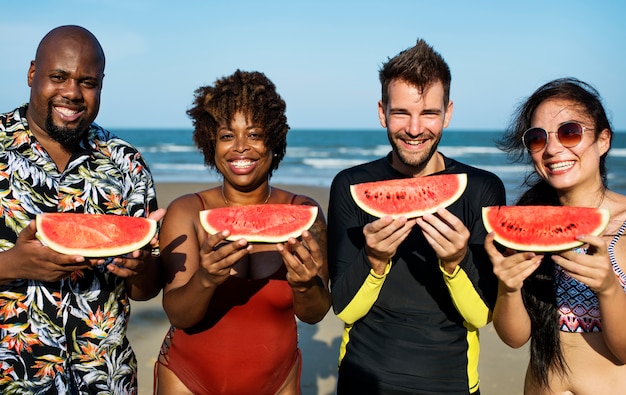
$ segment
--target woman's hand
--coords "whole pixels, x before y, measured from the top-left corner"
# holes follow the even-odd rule
[[[207,287],[215,287],[225,282],[231,273],[232,267],[249,253],[252,248],[245,239],[241,239],[231,242],[225,240],[230,235],[229,231],[223,231],[210,235],[204,242],[200,250],[200,266],[199,270],[202,278],[202,284]]]
[[[282,256],[288,271],[286,278],[292,288],[299,290],[303,292],[312,287],[318,284],[318,274],[324,262],[324,258],[319,245],[309,231],[304,231],[302,235],[302,241],[291,237],[285,244],[277,244],[277,249]]]
[[[587,285],[591,289],[597,293],[609,291],[614,291],[619,284],[609,258],[607,242],[603,238],[589,235],[583,235],[576,238],[589,246],[587,254],[583,254],[570,250],[561,253],[552,257],[555,263],[559,265],[573,278]]]
[[[520,291],[523,286],[524,280],[530,276],[540,265],[543,255],[538,255],[532,252],[516,252],[509,250],[503,254],[496,247],[494,243],[494,234],[490,233],[486,236],[484,244],[486,251],[492,263],[494,273],[500,282],[500,286],[506,291],[511,293]]]

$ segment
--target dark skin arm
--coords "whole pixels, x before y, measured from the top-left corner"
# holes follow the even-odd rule
[[[43,245],[36,237],[36,221],[31,221],[27,227],[21,231],[14,247],[0,254],[0,284],[5,284],[17,279],[27,279],[50,282],[68,278],[73,272],[104,263],[104,259],[90,259],[77,255],[67,255],[58,253]],[[127,288],[130,297],[136,300],[147,300],[157,295],[161,288],[161,275],[158,258],[150,256],[150,248],[133,252],[123,257],[117,257],[106,267],[110,272],[116,275],[127,279]],[[159,209],[149,216],[158,221],[163,217],[165,210]],[[157,236],[150,242],[151,247],[157,242]]]
[[[304,231],[301,240],[290,238],[287,243],[277,245],[277,249],[281,254],[288,271],[287,280],[292,288],[296,316],[302,321],[313,325],[323,319],[330,307],[332,302],[328,286],[329,282],[327,255],[326,223],[322,215],[318,213],[318,218],[309,231]]]
[[[204,316],[216,289],[230,276],[232,267],[249,253],[252,247],[243,239],[232,242],[224,242],[229,232],[221,232],[207,236],[199,223],[198,212],[202,209],[196,196],[189,195],[176,199],[169,207],[160,234],[160,246],[166,277],[163,298],[163,307],[171,324],[178,328],[188,328],[199,322]]]
[[[216,289],[237,270],[237,264],[244,260],[254,251],[258,252],[271,246],[250,245],[245,239],[225,243],[228,232],[220,232],[207,236],[198,221],[198,212],[201,208],[195,195],[177,199],[170,207],[161,232],[161,245],[167,277],[164,293],[163,305],[171,323],[178,328],[187,328],[199,322],[205,315]],[[326,253],[326,231],[324,217],[320,214],[311,229],[303,235],[302,240],[291,239],[287,242],[276,245],[273,249],[281,254],[288,271],[287,280],[292,287],[295,313],[302,321],[312,323],[320,321],[325,315],[330,307],[331,301],[328,289],[328,273]]]
[[[148,300],[158,295],[162,288],[163,284],[161,261],[159,256],[152,256],[151,250],[158,245],[158,235],[155,235],[148,246],[143,249],[135,251],[122,257],[118,257],[114,258],[113,263],[108,265],[107,268],[110,272],[120,277],[125,278],[127,292],[130,298],[134,300]],[[149,218],[159,221],[165,216],[165,209],[159,209],[154,212],[149,214]]]
[[[6,284],[17,279],[29,279],[48,282],[57,281],[69,277],[74,271],[85,269],[93,265],[83,257],[75,255],[71,256],[58,253],[43,245],[36,237],[36,225],[34,220],[19,233],[15,246],[6,251],[0,253],[0,284]]]

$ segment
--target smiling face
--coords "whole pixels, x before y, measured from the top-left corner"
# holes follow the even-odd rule
[[[36,59],[32,62],[28,72],[28,84],[31,88],[30,99],[27,114],[29,125],[34,134],[40,138],[44,138],[48,136],[67,148],[72,149],[95,119],[99,110],[102,82],[104,75],[104,55],[96,39],[88,32],[77,27],[64,27],[55,30],[43,39],[37,51]]]
[[[444,105],[444,90],[441,82],[436,82],[423,91],[401,80],[394,80],[388,86],[388,99],[385,106],[381,101],[378,105],[380,124],[387,129],[388,137],[393,150],[392,155],[392,166],[401,173],[413,176],[428,174],[443,170],[442,164],[437,159],[436,151],[444,129],[448,126],[453,110],[453,102]]]
[[[607,129],[600,132],[594,130],[594,124],[592,118],[587,115],[581,106],[572,100],[554,98],[546,100],[539,105],[534,112],[531,121],[531,126],[542,128],[549,132],[547,144],[543,149],[530,154],[537,174],[561,193],[565,193],[577,188],[588,191],[595,191],[602,187],[602,181],[600,173],[600,157],[607,152],[610,146],[610,133]],[[582,124],[585,128],[581,142],[576,146],[569,148],[564,147],[559,141],[554,133],[561,125],[568,122],[576,122]],[[594,135],[598,134],[597,141]]]
[[[223,176],[225,181],[233,185],[237,185],[243,190],[252,190],[267,181],[272,161],[272,151],[267,148],[264,142],[264,131],[250,122],[241,112],[236,112],[229,126],[221,126],[217,133],[215,155],[216,167]]]

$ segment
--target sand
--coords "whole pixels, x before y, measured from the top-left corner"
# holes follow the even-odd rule
[[[341,339],[342,324],[331,311],[317,326],[298,322],[299,334],[299,343],[303,357],[302,385],[303,395],[325,395],[334,394],[339,347]],[[523,391],[523,379],[528,359],[527,346],[516,350],[510,348],[500,341],[491,325],[480,330],[481,350],[479,372],[481,379],[481,395],[521,395]],[[161,297],[159,296],[149,301],[133,302],[128,334],[138,359],[139,371],[139,395],[148,395],[152,393],[153,377],[153,368],[163,338],[169,326],[166,316],[161,307]],[[157,188],[159,203],[164,208],[177,196],[202,190],[212,186],[207,184],[183,183],[158,183]],[[307,195],[317,200],[326,213],[328,197],[328,189],[319,187],[274,185],[276,187],[286,189],[296,193]]]

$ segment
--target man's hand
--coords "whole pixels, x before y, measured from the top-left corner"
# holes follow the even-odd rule
[[[0,253],[0,267],[2,268],[0,276],[0,283],[4,284],[17,279],[25,279],[49,282],[56,281],[69,277],[73,272],[90,267],[92,263],[86,261],[84,257],[77,255],[66,255],[58,253],[43,245],[36,237],[36,224],[33,219],[27,227],[21,231],[14,247],[4,252]]]
[[[387,216],[369,223],[364,227],[363,231],[365,238],[365,250],[374,271],[378,274],[382,275],[389,261],[396,253],[399,246],[406,238],[415,224],[415,220],[409,220],[403,217],[395,219]]]
[[[417,219],[417,223],[420,227],[426,239],[433,249],[440,260],[444,268],[448,273],[452,273],[467,253],[470,233],[463,223],[454,215],[444,208],[439,208],[435,214],[427,214],[422,217]]]

